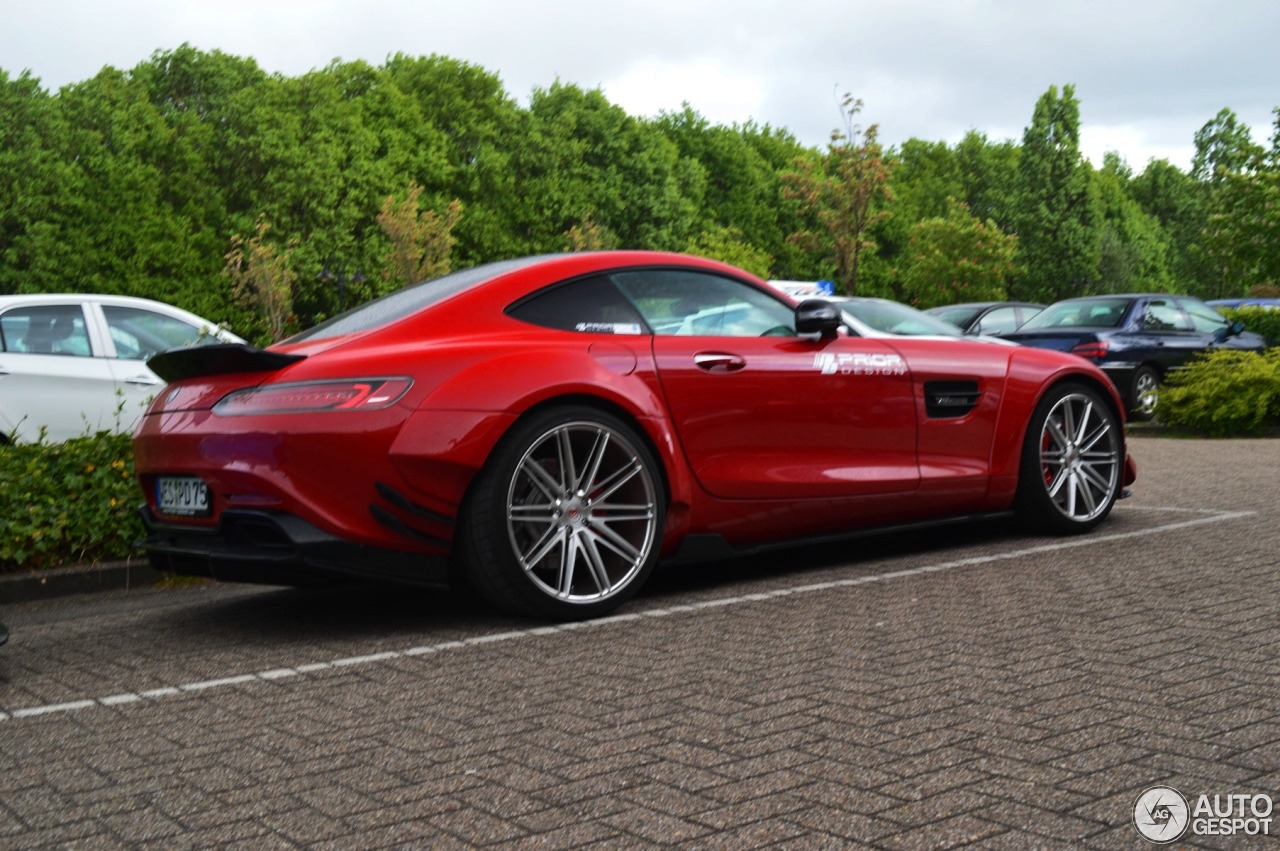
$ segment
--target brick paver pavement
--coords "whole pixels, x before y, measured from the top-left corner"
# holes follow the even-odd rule
[[[1104,527],[1081,540],[1027,537],[998,526],[781,552],[735,563],[667,571],[618,618],[571,628],[502,619],[450,597],[373,589],[341,593],[226,587],[133,591],[3,607],[14,638],[0,653],[0,848],[164,848],[602,847],[779,848],[1144,848],[1130,814],[1143,789],[1165,783],[1187,796],[1280,793],[1280,440],[1217,442],[1137,438],[1140,483]],[[1278,848],[1275,838],[1187,837],[1181,846]]]

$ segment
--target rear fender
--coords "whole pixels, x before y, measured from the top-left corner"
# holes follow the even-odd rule
[[[494,447],[520,416],[537,407],[563,400],[578,403],[594,401],[631,420],[647,437],[664,465],[671,491],[671,507],[676,508],[689,504],[689,480],[668,420],[648,350],[609,341],[569,348],[532,352],[515,352],[505,357],[476,362],[433,389],[407,421],[391,448],[391,457],[406,481],[419,491],[432,497],[430,501],[457,514],[457,500],[486,462]]]

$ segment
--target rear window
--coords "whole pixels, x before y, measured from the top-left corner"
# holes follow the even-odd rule
[[[1132,301],[1124,298],[1102,298],[1100,299],[1076,300],[1060,302],[1049,307],[1032,317],[1017,330],[1022,331],[1042,329],[1081,327],[1101,327],[1112,328],[1119,327]]]
[[[407,287],[366,303],[323,322],[286,340],[290,343],[324,339],[368,331],[390,324],[496,277],[540,261],[542,257],[528,257],[481,265]]]

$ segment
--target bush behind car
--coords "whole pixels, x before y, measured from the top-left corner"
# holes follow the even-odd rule
[[[142,528],[135,511],[140,499],[133,471],[133,456],[129,436],[102,432],[56,444],[40,443],[0,445],[0,571],[47,568],[122,558],[135,553],[134,542],[141,538]]]
[[[1227,437],[1257,434],[1280,424],[1280,348],[1272,347],[1263,352],[1220,350],[1198,357],[1182,369],[1170,373],[1162,395],[1159,419],[1167,425],[1191,429],[1213,437]]]
[[[1280,310],[1261,307],[1245,307],[1241,308],[1221,308],[1217,310],[1230,321],[1238,320],[1244,323],[1246,330],[1259,334],[1267,339],[1269,345],[1274,346],[1280,345]]]

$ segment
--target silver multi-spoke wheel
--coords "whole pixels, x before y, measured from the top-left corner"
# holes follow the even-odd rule
[[[1048,498],[1063,516],[1073,521],[1084,523],[1094,520],[1109,510],[1114,500],[1122,465],[1120,436],[1113,416],[1103,404],[1091,395],[1073,393],[1062,397],[1052,406],[1041,427],[1039,447],[1041,473]]]
[[[1039,530],[1067,534],[1086,532],[1106,518],[1120,495],[1126,460],[1122,422],[1117,406],[1097,387],[1069,381],[1051,388],[1037,405],[1031,417],[1023,445],[1015,510],[1024,523]]]
[[[626,591],[649,561],[660,525],[657,481],[647,457],[626,434],[598,421],[574,421],[555,425],[533,440],[515,466],[506,495],[506,530],[515,559],[529,582],[546,596],[571,604],[594,604]]]
[[[1151,367],[1142,367],[1137,372],[1133,380],[1133,412],[1136,417],[1144,420],[1152,418],[1155,414],[1159,399],[1159,376]]]

